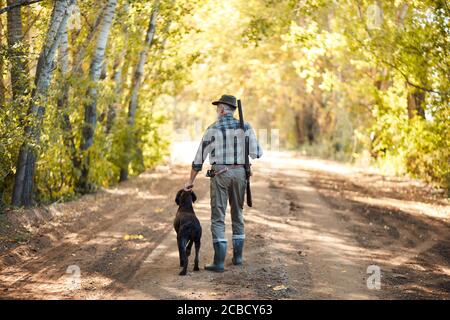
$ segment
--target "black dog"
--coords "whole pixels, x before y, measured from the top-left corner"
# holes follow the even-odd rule
[[[197,197],[193,191],[186,191],[182,189],[177,193],[175,201],[179,207],[174,222],[174,228],[177,234],[177,240],[179,252],[180,264],[183,268],[179,275],[187,275],[188,258],[191,252],[192,245],[195,244],[195,250],[194,271],[199,271],[199,253],[201,242],[202,229],[199,221],[195,214],[192,204],[196,201]]]

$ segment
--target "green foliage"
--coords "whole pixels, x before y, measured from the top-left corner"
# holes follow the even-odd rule
[[[88,157],[90,166],[88,181],[92,191],[99,187],[107,187],[118,182],[120,171],[129,162],[129,175],[136,175],[160,162],[167,154],[169,143],[166,112],[153,105],[155,98],[165,94],[177,94],[189,81],[188,70],[199,58],[199,52],[180,50],[180,44],[188,32],[197,32],[183,18],[203,5],[203,1],[161,0],[160,12],[157,22],[157,32],[150,52],[143,84],[140,91],[137,120],[134,126],[130,126],[127,121],[128,107],[133,73],[143,45],[143,35],[147,29],[153,1],[142,1],[120,0],[118,6],[105,58],[103,75],[99,83],[91,83],[88,72],[96,37],[95,24],[107,1],[78,1],[81,26],[69,29],[69,70],[61,70],[61,56],[57,56],[48,98],[43,102],[45,110],[39,144],[34,147],[38,154],[35,177],[35,200],[40,204],[76,196],[77,184],[82,172],[75,164]],[[13,99],[9,89],[2,98],[8,103],[0,108],[0,206],[10,203],[18,152],[24,141],[24,129],[26,124],[38,121],[25,115],[30,102],[27,94],[19,101]],[[24,46],[30,65],[34,65],[43,40],[52,8],[51,2],[41,6],[32,7],[27,27],[34,38],[32,43]],[[95,86],[98,92],[97,111],[97,120],[93,146],[84,152],[80,151],[81,134],[88,88]],[[3,81],[11,71],[11,53],[4,38],[0,38],[1,72]],[[1,15],[1,26],[6,25],[6,15]],[[24,72],[25,77],[31,84],[34,79]],[[80,64],[76,64],[77,57],[81,57]],[[114,78],[119,71],[122,76]]]
[[[192,77],[196,80],[185,88],[175,100],[190,115],[174,119],[174,125],[180,128],[199,121],[208,123],[214,116],[212,110],[206,109],[210,99],[226,92],[235,94],[243,98],[247,116],[256,128],[268,129],[280,128],[281,147],[302,150],[306,153],[339,160],[369,162],[393,173],[408,174],[449,189],[449,141],[450,45],[449,8],[445,1],[347,1],[307,0],[301,1],[231,0],[219,3],[211,1],[197,12],[194,28],[202,29],[201,35],[191,34],[186,46],[192,43],[205,55],[192,67]],[[210,19],[210,12],[215,12],[214,19]]]
[[[56,60],[49,95],[42,103],[46,108],[39,145],[32,146],[39,154],[35,177],[36,201],[49,202],[74,196],[81,170],[74,164],[86,157],[90,159],[89,179],[94,189],[117,183],[122,168],[134,175],[154,166],[167,155],[172,130],[182,128],[194,133],[199,123],[205,125],[215,118],[209,102],[224,93],[232,93],[243,98],[247,119],[258,129],[280,129],[281,147],[302,150],[306,153],[346,161],[362,161],[368,157],[371,163],[393,173],[406,174],[449,188],[450,184],[450,77],[450,18],[448,4],[444,1],[419,0],[410,2],[395,1],[263,0],[161,0],[156,33],[144,71],[135,123],[130,126],[127,116],[133,77],[154,1],[120,0],[107,47],[102,80],[91,84],[88,74],[96,37],[95,22],[107,1],[78,1],[81,26],[69,30],[69,70],[60,70],[60,57]],[[19,148],[25,141],[24,127],[38,119],[26,116],[34,77],[24,70],[25,88],[20,98],[13,99],[9,80],[17,52],[21,53],[32,70],[36,64],[52,9],[51,1],[28,9],[29,18],[24,19],[25,40],[10,49],[4,36],[0,38],[0,79],[2,86],[0,116],[0,206],[10,202]],[[93,86],[98,89],[97,120],[93,146],[83,153],[79,150],[88,88]],[[6,15],[1,15],[1,26],[6,26]],[[373,14],[379,9],[382,13],[380,21]],[[83,58],[75,65],[78,55]]]

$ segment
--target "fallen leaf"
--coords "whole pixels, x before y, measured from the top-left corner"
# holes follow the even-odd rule
[[[128,235],[128,234],[124,236],[124,240],[128,241],[129,240],[134,240],[138,239],[140,240],[144,239],[144,236],[140,234],[134,234]]]
[[[287,288],[287,287],[283,285],[281,285],[273,287],[273,290],[276,291],[286,290]]]

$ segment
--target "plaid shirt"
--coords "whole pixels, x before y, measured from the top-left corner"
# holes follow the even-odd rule
[[[248,137],[249,145],[249,154],[252,159],[261,157],[263,153],[262,149],[258,142],[254,131],[249,123],[244,123],[244,133],[240,127],[239,120],[235,119],[231,114],[226,114],[217,121],[208,127],[203,137],[191,167],[196,171],[201,171],[203,163],[208,155],[210,164],[225,164],[229,165],[238,164],[245,164],[245,141]]]

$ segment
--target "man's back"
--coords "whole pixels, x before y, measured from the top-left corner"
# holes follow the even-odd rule
[[[236,130],[240,129],[240,123],[238,119],[234,118],[232,114],[227,114],[223,116],[222,116],[215,122],[208,127],[207,130],[214,129],[222,130],[231,129]],[[244,125],[244,131],[248,131],[251,127],[249,123],[245,122]]]
[[[225,165],[244,164],[244,137],[249,137],[249,154],[252,159],[262,157],[262,149],[257,140],[254,131],[249,123],[244,122],[244,135],[242,132],[239,120],[235,119],[232,114],[225,114],[208,127],[202,139],[193,164],[193,169],[199,172],[202,168],[202,164],[209,154],[211,164],[221,164]]]

